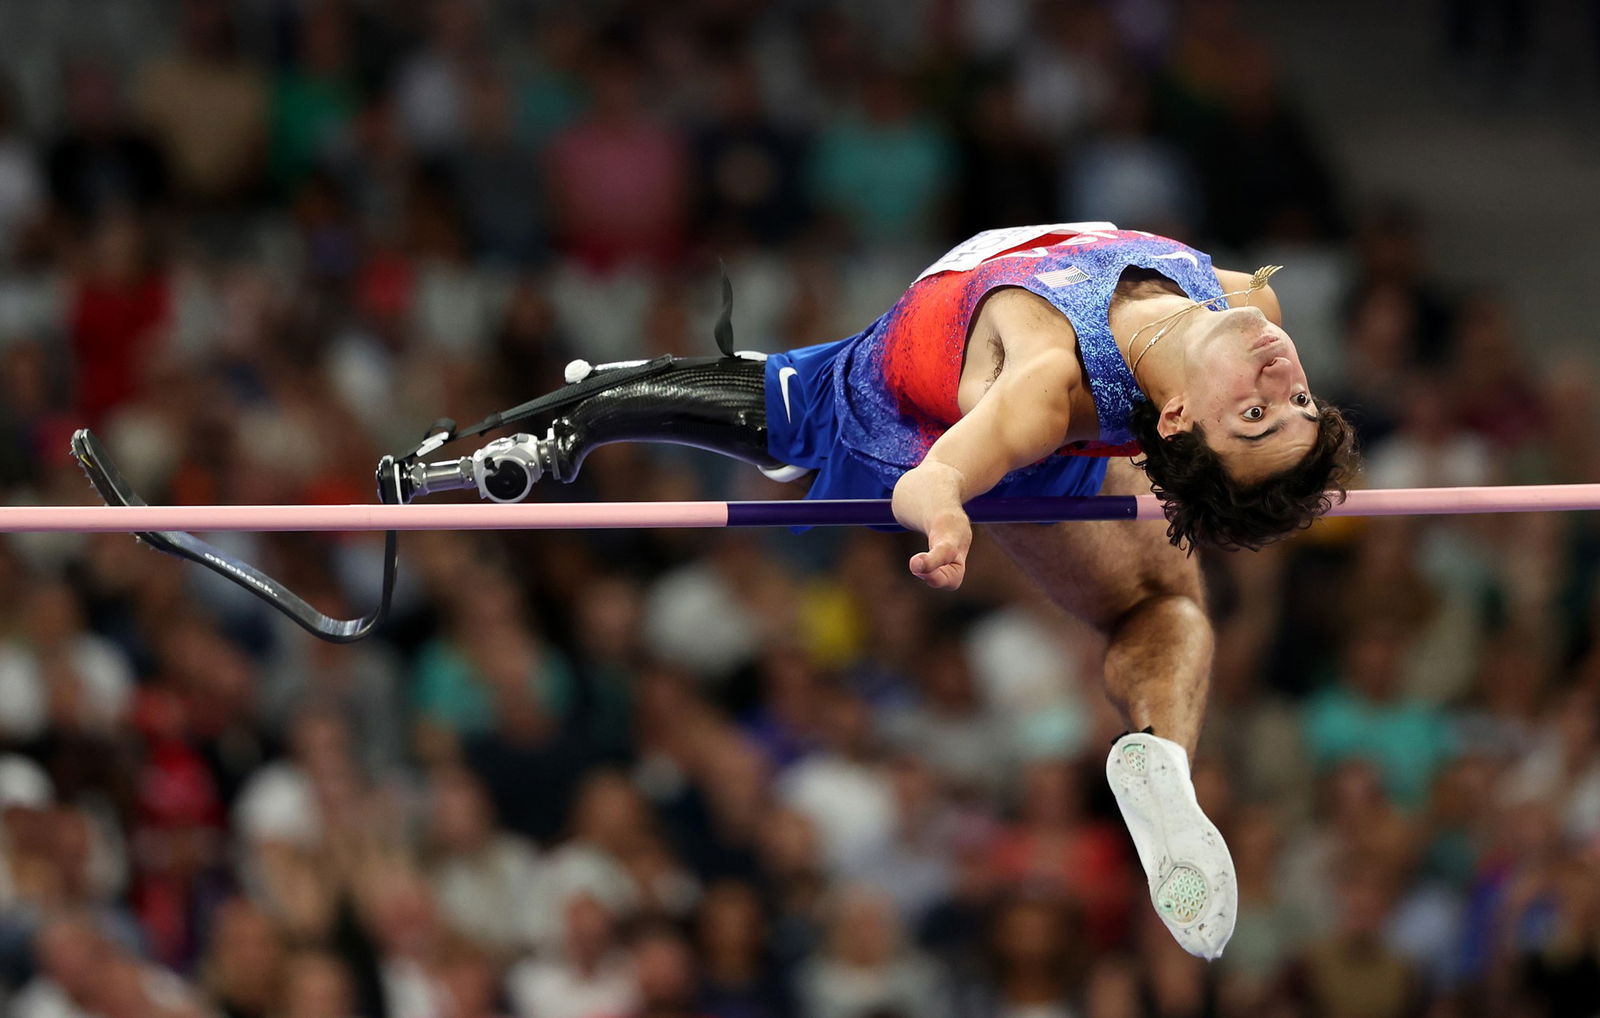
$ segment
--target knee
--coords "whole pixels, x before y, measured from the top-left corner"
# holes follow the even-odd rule
[[[1173,638],[1200,636],[1209,642],[1212,630],[1209,617],[1202,599],[1197,592],[1178,592],[1166,590],[1150,592],[1129,606],[1106,627],[1107,635],[1114,639],[1120,634],[1137,628],[1154,627],[1164,630]]]

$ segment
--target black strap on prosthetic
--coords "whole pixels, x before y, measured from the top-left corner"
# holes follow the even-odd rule
[[[504,411],[490,415],[473,426],[452,434],[450,438],[481,435],[487,432],[546,414],[561,411],[590,396],[604,391],[626,381],[646,378],[659,373],[671,365],[675,359],[668,354],[639,365],[596,373],[587,378]]]

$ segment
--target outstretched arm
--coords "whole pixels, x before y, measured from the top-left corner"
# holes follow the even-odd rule
[[[1070,422],[1070,391],[1080,376],[1072,349],[1044,335],[1004,338],[1006,361],[996,381],[970,411],[935,442],[922,463],[902,476],[893,493],[893,509],[900,524],[927,534],[930,549],[911,558],[910,571],[935,588],[952,589],[961,584],[972,531],[963,504],[989,490],[1009,472],[1047,457],[1064,443]]]

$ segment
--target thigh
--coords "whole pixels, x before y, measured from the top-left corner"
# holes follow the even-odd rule
[[[1060,606],[1102,630],[1107,629],[1134,607],[1152,597],[1178,595],[1203,603],[1203,588],[1197,559],[1168,543],[1165,521],[1090,521],[1046,525],[1024,524],[993,525],[985,528],[1016,564]],[[1150,489],[1144,474],[1127,459],[1110,462],[1101,494],[1148,494]]]

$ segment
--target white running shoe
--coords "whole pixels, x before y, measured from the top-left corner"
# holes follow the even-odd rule
[[[1217,827],[1204,815],[1197,801],[1185,750],[1174,742],[1151,734],[1134,732],[1117,739],[1107,760],[1107,777],[1147,875],[1152,904],[1176,940],[1189,954],[1208,959],[1218,958],[1233,933],[1238,905],[1237,881],[1230,853]]]

